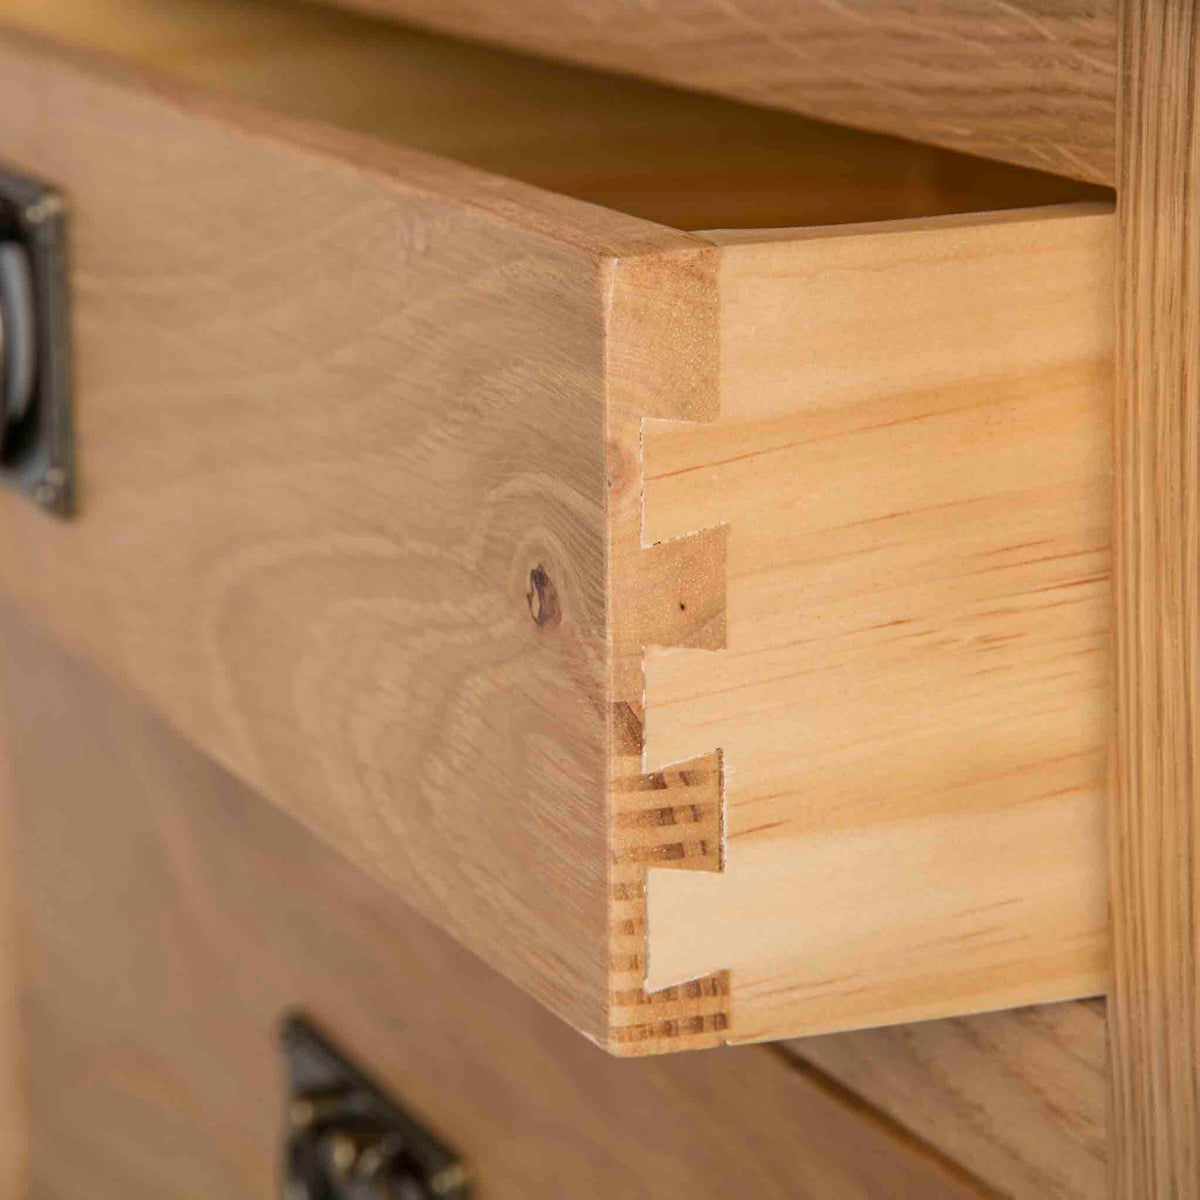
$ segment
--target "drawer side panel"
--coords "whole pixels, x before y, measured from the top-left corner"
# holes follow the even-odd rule
[[[711,423],[649,420],[641,431],[645,482],[642,541],[658,550],[724,531],[723,644],[662,644],[645,652],[644,770],[667,773],[719,752],[725,804],[720,872],[648,871],[648,987],[655,990],[730,971],[729,1041],[816,1033],[1091,995],[1104,990],[1107,970],[1103,798],[1109,695],[1109,502],[1112,354],[1111,213],[1088,208],[909,223],[728,240],[721,264],[721,416]]]

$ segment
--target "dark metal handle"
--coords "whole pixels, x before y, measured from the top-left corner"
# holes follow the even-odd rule
[[[39,505],[59,515],[68,515],[74,506],[74,460],[69,300],[66,254],[67,212],[60,193],[40,180],[0,168],[0,476],[27,492]]]
[[[469,1173],[461,1158],[385,1093],[302,1016],[292,1016],[284,1023],[283,1046],[288,1068],[291,1097],[288,1108],[284,1163],[284,1200],[465,1200],[469,1193]]]

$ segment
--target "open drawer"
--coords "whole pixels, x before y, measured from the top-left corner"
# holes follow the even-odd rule
[[[297,6],[210,2],[2,0],[0,14],[38,30],[0,36],[0,160],[58,184],[70,204],[80,478],[78,515],[56,521],[11,489],[0,495],[0,585],[66,643],[142,694],[186,736],[596,1041],[624,1055],[799,1034],[1092,994],[1104,988],[1106,920],[1101,792],[1106,707],[1111,218],[1102,193],[1032,173]]]

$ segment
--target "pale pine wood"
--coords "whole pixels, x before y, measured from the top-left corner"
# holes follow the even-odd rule
[[[26,990],[32,1130],[31,1195],[113,1200],[254,1200],[274,1194],[281,1110],[273,1030],[286,1007],[303,1004],[396,1093],[460,1146],[477,1168],[480,1196],[500,1200],[602,1197],[714,1200],[740,1195],[787,1200],[980,1200],[993,1194],[891,1122],[763,1048],[619,1064],[607,1058],[299,827],[238,783],[99,676],[43,644],[7,612],[0,616],[0,753],[11,759],[19,796],[24,919],[31,950]]]
[[[57,5],[38,0],[0,0],[0,17],[166,71],[192,82],[227,90],[293,116],[329,121],[581,199],[681,228],[756,227],[860,221],[1067,201],[1099,192],[1067,180],[741,104],[544,61],[286,0],[77,0]]]
[[[939,1147],[1006,1196],[1019,1200],[1097,1200],[1105,1195],[1108,1157],[1106,1147],[1106,1027],[1103,1001],[1080,1001],[783,1042],[786,1052],[816,1066]]]
[[[814,0],[677,0],[654,4],[614,0],[342,0],[354,6],[460,34],[822,117],[1104,183],[1115,179],[1116,0],[857,0],[837,4]]]
[[[1089,210],[798,234],[789,241],[731,237],[721,259],[721,417],[711,423],[644,422],[644,545],[725,524],[724,648],[649,648],[645,660],[645,771],[721,751],[724,783],[724,853],[721,873],[648,872],[648,988],[731,970],[730,1041],[768,1038],[1092,995],[1103,990],[1107,970],[1103,806],[1107,720],[1108,538],[1112,341],[1112,214]]]
[[[1114,563],[1116,614],[1116,715],[1110,811],[1112,940],[1111,1033],[1112,1061],[1112,1195],[1118,1200],[1193,1200],[1200,1195],[1200,858],[1200,802],[1196,780],[1200,727],[1200,187],[1200,85],[1197,80],[1200,28],[1195,5],[1184,0],[1126,0],[1122,7],[1117,405],[1115,450]]]

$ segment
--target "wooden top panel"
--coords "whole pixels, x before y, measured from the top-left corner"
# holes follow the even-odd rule
[[[459,161],[555,192],[683,229],[831,224],[1062,202],[1096,194],[1078,183],[909,142],[836,127],[785,113],[555,63],[286,0],[80,0],[48,6],[41,0],[0,0],[0,18],[26,24],[60,38],[301,118],[315,119]],[[566,6],[544,22],[548,29],[574,17]],[[508,13],[510,5],[487,5],[487,12]]]
[[[661,5],[608,0],[344,0],[363,9],[560,58],[613,69],[889,133],[1109,185],[1115,180],[1116,0],[856,0],[835,4],[814,0],[672,0]]]

